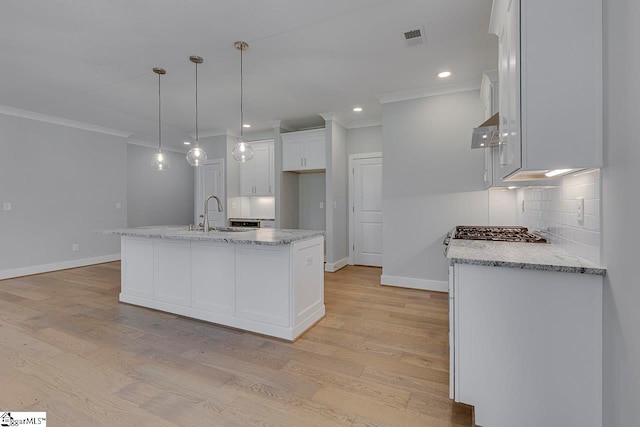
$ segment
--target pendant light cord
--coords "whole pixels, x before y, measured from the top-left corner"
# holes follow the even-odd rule
[[[244,123],[243,114],[243,52],[244,48],[241,44],[240,53],[241,51],[241,70],[240,74],[241,80],[241,96],[240,100],[241,118],[240,130],[241,132],[241,138],[244,139],[243,136]]]
[[[199,139],[198,136],[198,85],[198,64],[196,61],[195,66],[195,87],[196,91],[195,98],[196,121],[196,147],[198,144]]]
[[[158,123],[159,145],[159,149],[161,152],[161,99],[160,78],[161,76],[159,72],[158,74],[158,95],[159,99],[158,108],[158,114],[159,118]]]

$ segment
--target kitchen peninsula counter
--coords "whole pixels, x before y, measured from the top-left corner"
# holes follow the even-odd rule
[[[121,302],[147,307],[292,341],[324,317],[324,231],[265,229],[248,229],[244,231],[191,231],[185,226],[160,226],[125,229],[105,230],[102,234],[121,235],[121,292],[119,298]]]

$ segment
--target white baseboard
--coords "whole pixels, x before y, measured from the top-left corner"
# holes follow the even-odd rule
[[[416,289],[443,292],[448,292],[448,281],[440,281],[414,278],[397,276],[383,275],[381,277],[381,284],[384,285]]]
[[[325,271],[328,272],[336,272],[350,263],[350,259],[347,257],[334,263],[328,263],[330,262],[325,263]]]
[[[73,260],[41,265],[32,266],[0,271],[0,280],[24,276],[49,272],[67,269],[109,262],[121,260],[120,252],[116,254],[106,255],[102,256]]]

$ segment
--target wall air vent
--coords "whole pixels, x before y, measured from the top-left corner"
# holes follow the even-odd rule
[[[424,42],[424,28],[418,28],[405,32],[404,33],[404,39],[407,46],[413,46],[425,43]]]

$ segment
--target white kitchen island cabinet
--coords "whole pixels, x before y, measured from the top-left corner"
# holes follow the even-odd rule
[[[215,232],[189,231],[184,227],[157,227],[136,229],[110,230],[104,233],[121,235],[122,269],[120,301],[177,314],[292,341],[324,317],[324,238],[321,231],[260,229],[241,232]]]
[[[569,255],[549,244],[466,241],[452,239],[447,250],[450,265],[450,323],[452,386],[454,400],[474,406],[476,424],[485,426],[500,427],[523,426],[602,426],[602,307],[603,269]]]

